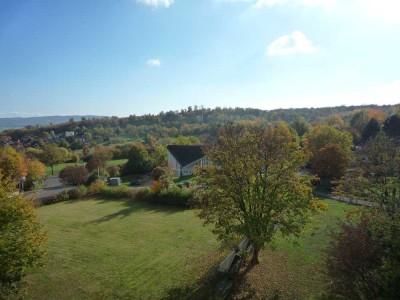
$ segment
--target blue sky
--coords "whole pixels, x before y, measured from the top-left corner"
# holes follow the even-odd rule
[[[207,107],[250,107],[264,109],[369,104],[387,104],[400,103],[400,6],[399,0],[67,0],[0,0],[0,117],[19,116],[86,114],[126,116],[180,109],[195,105]]]

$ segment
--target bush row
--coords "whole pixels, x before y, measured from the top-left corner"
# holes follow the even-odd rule
[[[189,207],[193,195],[193,191],[192,189],[173,187],[166,189],[155,190],[151,188],[132,189],[126,186],[112,187],[108,187],[102,180],[97,180],[88,187],[81,185],[71,189],[65,190],[58,194],[47,198],[41,201],[40,205],[47,205],[70,200],[81,199],[88,195],[100,195],[110,199],[114,199],[127,198],[139,201],[145,201],[161,203],[180,206]]]

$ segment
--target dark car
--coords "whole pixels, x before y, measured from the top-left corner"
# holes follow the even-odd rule
[[[136,186],[140,186],[142,182],[139,180],[133,180],[131,183],[131,185]]]

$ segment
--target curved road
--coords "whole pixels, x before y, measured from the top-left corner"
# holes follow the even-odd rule
[[[63,191],[63,190],[67,190],[73,188],[73,186],[66,186],[59,181],[58,175],[50,175],[44,182],[44,188],[31,192],[25,194],[25,197],[31,199],[35,198],[35,199],[39,200],[44,199],[48,197],[53,196]]]
[[[57,175],[50,175],[44,182],[44,188],[32,192],[28,192],[24,194],[27,199],[35,199],[39,202],[43,199],[53,196],[54,196],[61,192],[65,190],[68,190],[74,188],[74,186],[67,186],[60,182],[58,177],[58,173]],[[148,180],[143,180],[141,185],[139,186],[134,186],[131,188],[138,188],[147,187],[151,186],[153,181],[150,179],[146,179]]]

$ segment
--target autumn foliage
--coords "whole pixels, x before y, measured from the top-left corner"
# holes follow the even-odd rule
[[[316,205],[317,200],[313,198],[310,177],[306,175],[300,176],[298,170],[305,163],[307,156],[299,147],[297,136],[292,134],[285,123],[280,123],[276,126],[267,127],[228,124],[221,128],[219,134],[215,140],[210,140],[204,149],[207,156],[214,164],[199,168],[197,172],[199,184],[203,187],[197,191],[201,211],[198,215],[208,223],[215,224],[214,232],[223,240],[247,236],[254,247],[253,263],[258,263],[258,253],[268,243],[272,243],[279,225],[279,232],[284,235],[299,234],[311,215],[323,207]]]
[[[64,183],[64,184],[79,185],[86,183],[87,180],[89,176],[89,172],[88,171],[85,167],[81,166],[69,166],[64,168],[60,171],[59,176],[60,181]]]
[[[27,171],[26,180],[27,184],[29,185],[33,184],[34,181],[40,181],[44,178],[45,174],[45,165],[36,159],[27,159],[26,162]]]
[[[381,254],[382,250],[378,242],[373,236],[371,232],[371,225],[369,219],[363,219],[360,223],[345,222],[341,224],[341,228],[339,232],[332,232],[330,246],[326,253],[327,255],[326,266],[327,274],[332,281],[330,288],[330,292],[336,295],[340,295],[346,299],[373,299],[378,297],[380,276],[377,270],[382,264]]]
[[[305,147],[311,156],[310,160],[311,160],[313,170],[318,176],[330,179],[338,178],[345,172],[350,163],[352,156],[351,148],[353,147],[351,135],[349,133],[340,131],[332,127],[325,125],[318,125],[313,127],[312,127],[309,133],[305,135],[304,139]]]
[[[44,251],[42,247],[46,239],[42,226],[38,221],[35,214],[35,209],[32,203],[20,196],[12,197],[0,195],[0,298],[3,299],[8,295],[19,290],[22,284],[23,279],[27,272],[41,265],[43,261]]]
[[[8,177],[14,181],[17,182],[21,176],[26,176],[27,172],[27,169],[25,165],[23,156],[17,152],[17,151],[10,147],[0,148],[0,168],[2,171],[3,176]]]

